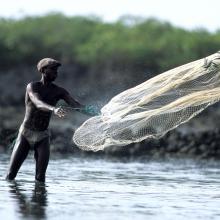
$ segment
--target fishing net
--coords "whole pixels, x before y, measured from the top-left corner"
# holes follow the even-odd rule
[[[101,110],[101,115],[93,117],[83,123],[74,133],[73,140],[81,149],[86,150],[98,151],[110,146],[120,146],[129,144],[135,142],[139,142],[148,138],[160,138],[170,130],[175,128],[181,124],[186,122],[198,114],[210,105],[220,100],[220,51],[210,56],[184,65],[173,69],[156,76],[137,86],[121,93],[112,98]]]

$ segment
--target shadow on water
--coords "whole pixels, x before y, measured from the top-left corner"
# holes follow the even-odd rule
[[[9,192],[11,195],[15,200],[17,204],[17,212],[21,214],[23,218],[27,218],[31,217],[39,219],[40,218],[45,218],[46,216],[46,210],[48,201],[47,200],[47,192],[45,184],[36,182],[32,191],[30,198],[26,194],[24,189],[22,189],[22,183],[16,182],[18,181],[14,181],[10,183],[9,187]]]

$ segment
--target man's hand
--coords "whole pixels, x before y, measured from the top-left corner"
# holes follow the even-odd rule
[[[60,106],[58,107],[53,109],[54,114],[61,118],[62,118],[63,116],[64,118],[67,113],[67,109],[63,108],[65,107]]]

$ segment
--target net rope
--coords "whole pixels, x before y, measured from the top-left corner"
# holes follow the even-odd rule
[[[101,115],[93,117],[84,122],[74,133],[73,140],[76,145],[83,150],[87,150],[98,151],[110,146],[120,146],[127,145],[131,143],[138,142],[148,138],[160,138],[169,131],[188,121],[204,110],[204,109],[220,100],[220,52],[170,70],[156,76],[143,83],[121,93],[112,98],[101,110]]]

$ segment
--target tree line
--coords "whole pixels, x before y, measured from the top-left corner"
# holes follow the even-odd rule
[[[61,14],[54,13],[42,16],[25,17],[21,19],[0,19],[0,64],[1,68],[14,68],[21,65],[35,65],[37,61],[43,57],[54,57],[66,64],[74,64],[86,68],[108,68],[112,69],[117,68],[126,68],[143,70],[147,69],[156,72],[160,72],[165,70],[211,54],[219,50],[220,46],[220,31],[212,33],[204,29],[187,30],[174,26],[170,23],[161,21],[154,18],[147,19],[129,16],[121,17],[117,22],[111,23],[103,22],[99,17],[82,17],[78,16],[72,17],[65,16]]]

